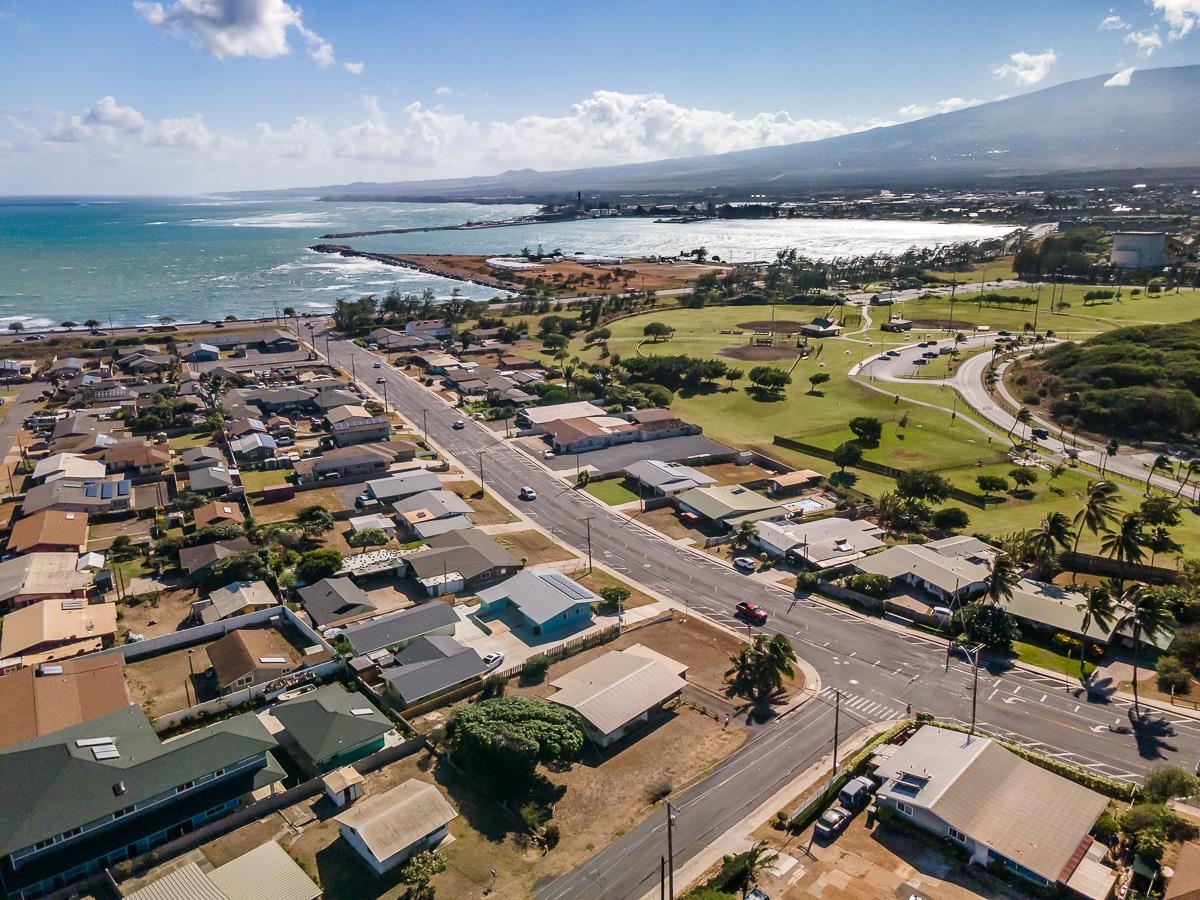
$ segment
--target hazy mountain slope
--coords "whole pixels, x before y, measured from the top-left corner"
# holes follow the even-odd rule
[[[925,119],[824,140],[708,156],[553,172],[513,171],[494,176],[378,184],[363,183],[305,189],[327,195],[411,197],[486,197],[603,190],[644,192],[864,185],[868,184],[931,185],[1060,171],[1200,166],[1200,119],[1194,112],[1200,93],[1200,65],[1135,72],[1128,87],[1103,87],[1108,75],[1075,81],[1012,98]]]

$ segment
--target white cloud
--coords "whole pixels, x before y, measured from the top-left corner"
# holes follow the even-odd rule
[[[1116,73],[1104,83],[1104,87],[1123,87],[1129,85],[1133,74],[1136,70],[1136,66],[1131,66]]]
[[[898,111],[901,115],[915,117],[922,117],[950,112],[982,104],[987,101],[979,99],[966,99],[959,97],[952,97],[929,104],[911,104],[901,107]]]
[[[1154,52],[1162,47],[1162,40],[1156,29],[1149,31],[1133,31],[1125,36],[1124,42],[1134,45],[1139,57],[1148,58],[1152,56]]]
[[[447,85],[440,85],[435,90],[435,94],[439,96],[456,96],[461,93],[451,86]]]
[[[1099,27],[1101,30],[1114,31],[1122,31],[1130,29],[1132,27],[1127,23],[1118,15],[1109,15],[1102,20]]]
[[[247,56],[268,59],[290,54],[289,29],[295,29],[305,40],[310,57],[318,66],[325,68],[335,64],[333,47],[319,35],[304,25],[301,11],[283,0],[176,0],[166,3],[134,0],[133,6],[145,19],[164,33],[185,36],[202,49],[218,59]]]
[[[1200,25],[1200,0],[1151,0],[1152,7],[1161,14],[1169,29],[1168,36],[1171,40],[1179,40]]]
[[[392,128],[375,97],[367,97],[363,99],[367,110],[366,120],[338,132],[332,151],[338,156],[364,161],[383,161],[403,165],[426,167],[449,158],[455,153],[454,143],[461,139],[479,135],[479,127],[460,114],[449,114],[437,109],[425,109],[420,102],[412,102],[401,111],[405,126],[398,130]]]
[[[361,75],[364,70],[364,62],[347,62],[343,64],[343,69],[350,74]]]
[[[995,66],[992,71],[999,78],[1012,80],[1021,85],[1026,86],[1036,84],[1045,78],[1053,64],[1057,61],[1057,54],[1052,50],[1039,54],[1032,54],[1025,52],[1015,52],[1010,55],[1010,62]]]

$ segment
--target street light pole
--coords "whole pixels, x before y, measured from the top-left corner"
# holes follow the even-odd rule
[[[838,764],[838,752],[840,721],[840,710],[841,692],[839,688],[835,693],[835,716],[834,727],[833,750],[833,775],[836,779]]]
[[[981,646],[976,646],[975,653],[972,694],[971,723],[970,728],[969,737],[973,736],[975,732],[976,724],[979,666],[980,662]]]
[[[422,418],[422,432],[423,440],[428,446],[427,423],[427,408],[423,407],[421,408]]]
[[[675,896],[674,885],[673,839],[674,814],[669,800],[666,805],[667,813],[668,868],[668,894],[669,900],[674,900]]]
[[[588,563],[588,571],[590,575],[593,569],[592,546],[590,524],[594,517],[592,516],[585,517]]]

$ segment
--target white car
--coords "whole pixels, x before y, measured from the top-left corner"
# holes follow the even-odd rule
[[[455,430],[461,430],[465,428],[465,421],[461,419],[456,419],[452,424],[452,428]]]
[[[743,556],[734,558],[733,564],[736,569],[746,572],[753,572],[756,570],[758,561],[750,557]]]
[[[494,651],[487,654],[483,657],[482,661],[487,669],[493,669],[499,666],[504,660],[505,656],[503,652],[499,651]]]
[[[542,457],[544,459],[554,459],[556,454],[553,450],[547,450],[543,452]]]
[[[372,368],[374,369],[378,369],[382,367],[382,363],[377,361],[377,362],[373,363]]]
[[[536,499],[537,495],[536,491],[531,487],[527,486],[523,486],[519,493],[519,499],[527,501],[531,501]]]

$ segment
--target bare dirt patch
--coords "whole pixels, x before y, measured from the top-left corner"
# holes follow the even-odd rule
[[[506,524],[518,521],[517,517],[495,499],[490,493],[481,497],[479,483],[471,480],[452,480],[444,483],[443,488],[466,500],[473,510],[470,517],[476,526]]]
[[[785,346],[764,346],[745,345],[724,348],[716,351],[716,355],[746,361],[776,361],[795,358],[797,354],[795,347]]]
[[[199,594],[193,587],[181,586],[174,589],[162,591],[137,604],[123,603],[119,606],[122,616],[121,629],[144,635],[147,639],[176,632],[190,616],[192,603],[199,599]]]
[[[529,565],[578,559],[577,557],[539,531],[529,530],[517,532],[507,532],[493,535],[494,539],[512,554],[520,559],[525,559]]]
[[[756,332],[773,332],[783,334],[798,334],[805,323],[793,320],[778,320],[756,320],[748,322],[739,323],[737,327]]]

